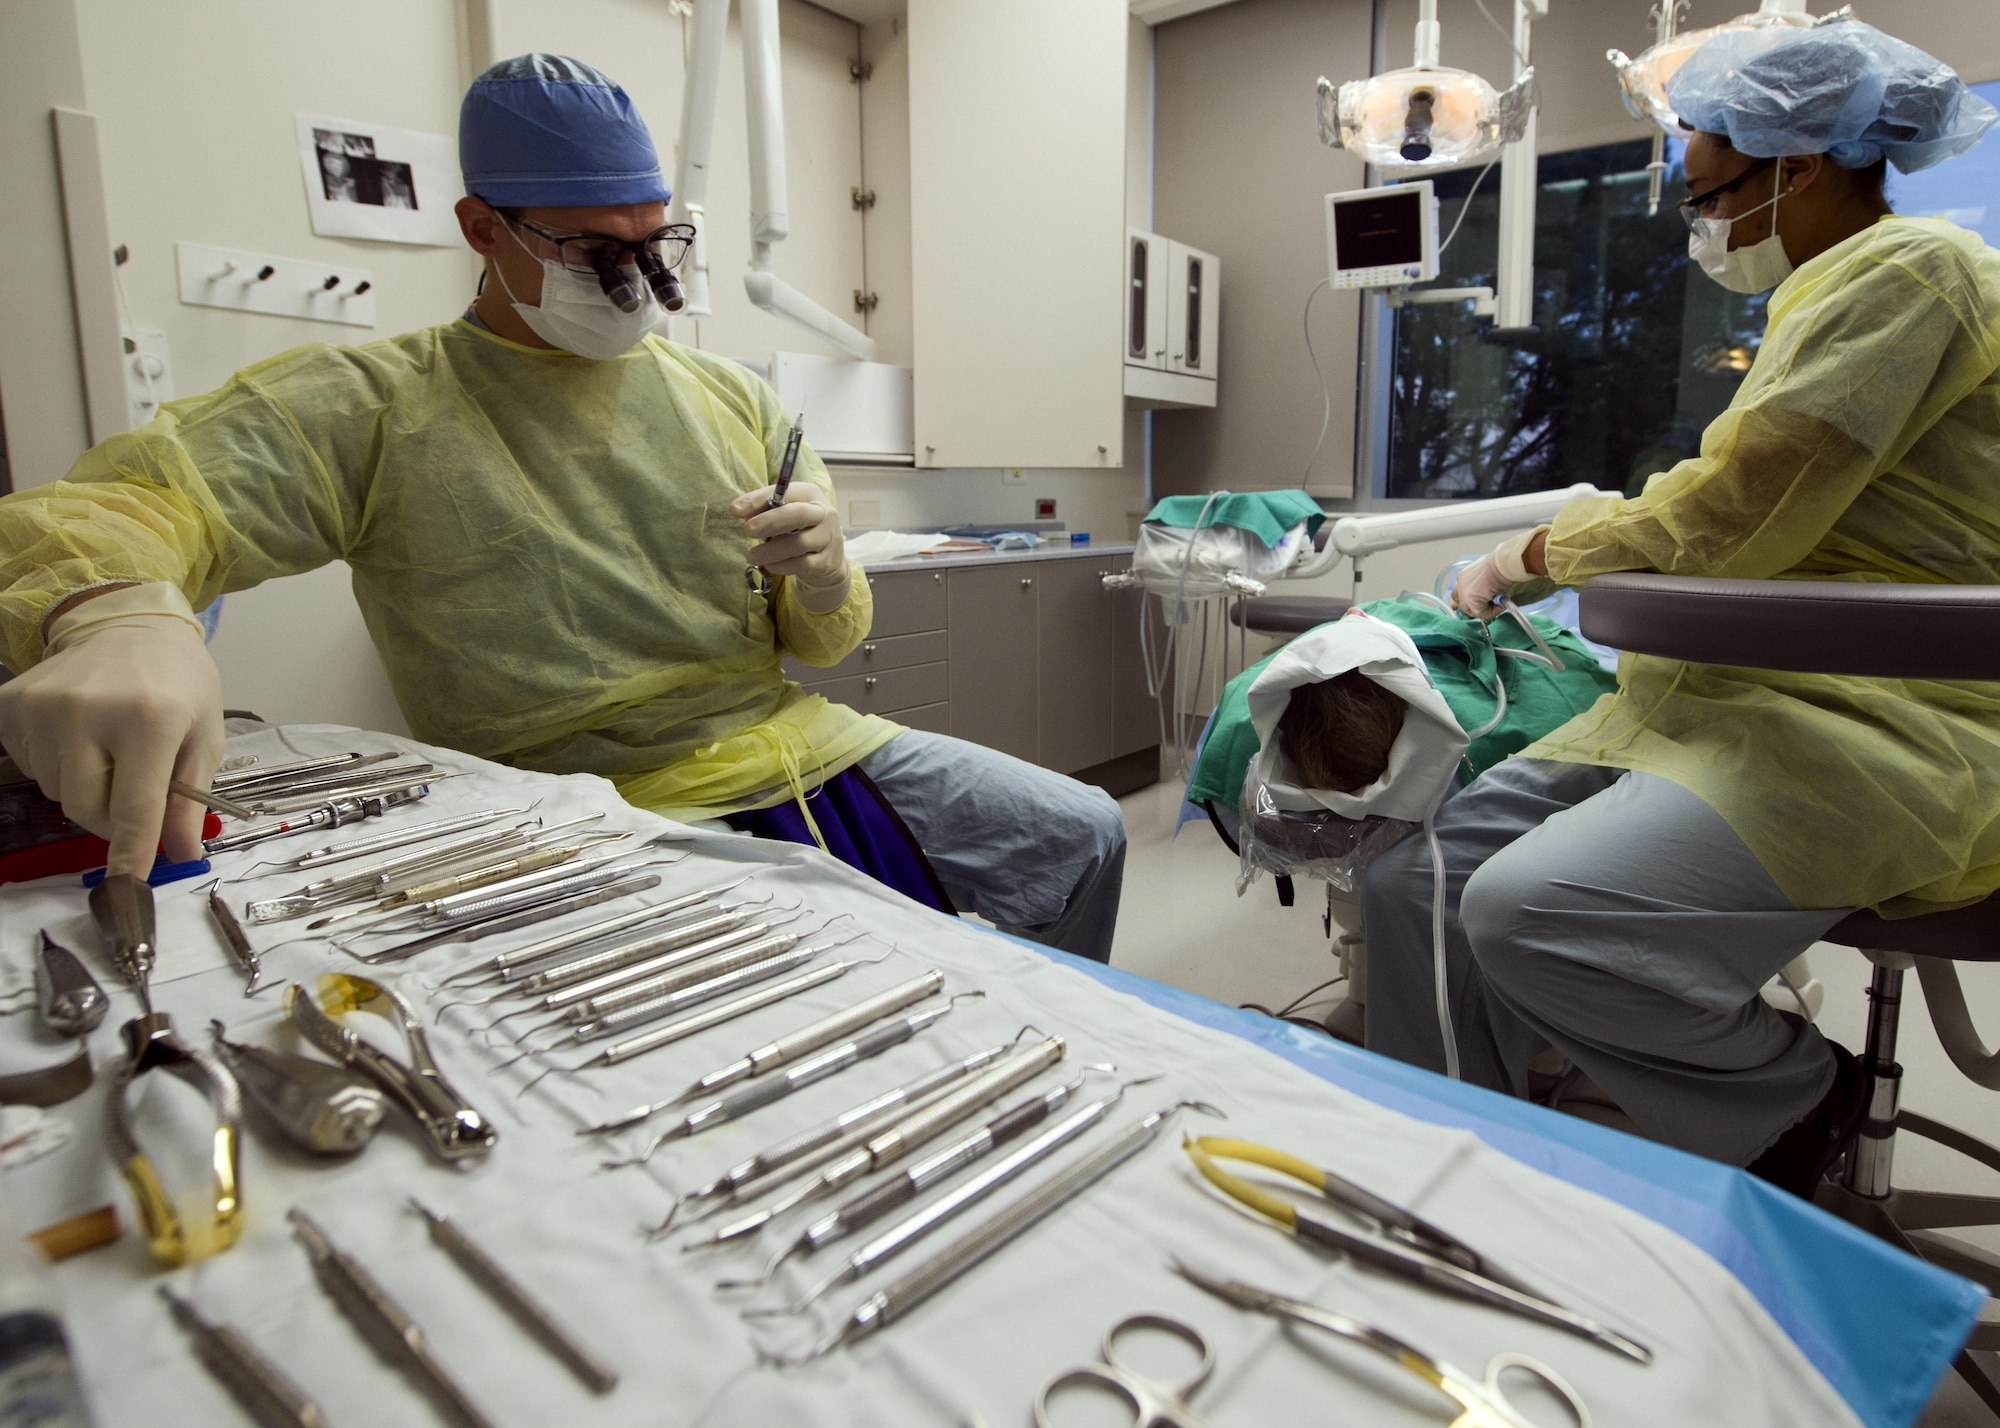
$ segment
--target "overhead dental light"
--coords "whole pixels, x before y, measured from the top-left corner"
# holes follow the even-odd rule
[[[1395,176],[1414,176],[1478,162],[1495,154],[1503,144],[1521,139],[1534,107],[1535,85],[1532,67],[1524,67],[1507,90],[1497,90],[1480,75],[1440,64],[1436,0],[1420,0],[1413,66],[1337,85],[1323,77],[1318,82],[1320,135],[1324,143],[1355,152],[1367,162]],[[1545,13],[1545,0],[1529,0],[1532,15]]]
[[[1404,179],[1499,159],[1502,164],[1497,288],[1410,289],[1387,281],[1389,304],[1472,301],[1476,315],[1493,318],[1488,340],[1517,341],[1533,334],[1533,250],[1536,177],[1536,80],[1529,58],[1532,22],[1547,15],[1547,0],[1512,0],[1512,82],[1502,91],[1478,74],[1441,65],[1436,0],[1420,0],[1412,66],[1337,85],[1322,76],[1318,82],[1318,124],[1323,143],[1354,152],[1388,179]],[[1329,223],[1335,210],[1329,197]]]
[[[1688,0],[1660,0],[1653,12],[1656,29],[1656,42],[1634,58],[1615,48],[1606,54],[1617,75],[1626,106],[1636,118],[1656,124],[1666,133],[1679,134],[1681,121],[1666,97],[1667,80],[1703,45],[1720,34],[1731,31],[1783,28],[1806,28],[1852,17],[1851,6],[1817,19],[1807,12],[1804,0],[1763,0],[1757,12],[1741,15],[1722,24],[1679,33],[1675,32],[1687,9]]]

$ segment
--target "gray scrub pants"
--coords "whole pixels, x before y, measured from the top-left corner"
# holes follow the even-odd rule
[[[958,909],[975,913],[1008,932],[1099,962],[1109,962],[1120,897],[1127,844],[1119,805],[1102,790],[974,743],[909,729],[863,759],[860,766],[906,823]]]
[[[1446,866],[1445,942],[1452,1017],[1465,1080],[1525,1096],[1528,1062],[1547,1046],[1556,1048],[1603,1089],[1647,1137],[1728,1163],[1747,1164],[1817,1103],[1832,1083],[1836,1065],[1826,1042],[1808,1021],[1774,1009],[1757,995],[1762,985],[1851,909],[1796,910],[1728,824],[1696,795],[1663,778],[1610,768],[1514,758],[1495,766],[1446,801],[1434,819]],[[1431,856],[1419,833],[1384,853],[1367,870],[1363,898],[1369,979],[1366,1036],[1369,1049],[1438,1071],[1445,1068],[1433,977]]]

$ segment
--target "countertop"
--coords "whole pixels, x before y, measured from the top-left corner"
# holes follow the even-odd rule
[[[995,551],[984,553],[957,552],[928,556],[920,555],[894,559],[863,562],[863,569],[871,575],[910,570],[926,570],[1094,557],[1102,559],[1131,555],[1136,547],[1131,543],[1093,543],[1085,546],[1049,545],[1032,550]]]

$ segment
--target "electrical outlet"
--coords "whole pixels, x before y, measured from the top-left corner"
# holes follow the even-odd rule
[[[1003,472],[1003,484],[1016,485],[1025,483],[1025,470],[1021,468],[1006,468]]]
[[[856,528],[878,527],[882,518],[880,501],[872,499],[856,499],[849,501],[849,524]]]
[[[1048,520],[1056,518],[1057,512],[1057,501],[1052,498],[1037,498],[1035,502],[1035,512],[1037,520]]]

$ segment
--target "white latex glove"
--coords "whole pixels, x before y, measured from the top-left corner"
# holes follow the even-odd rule
[[[731,515],[744,522],[745,535],[758,543],[749,550],[748,561],[774,575],[791,577],[798,582],[801,601],[814,614],[827,614],[844,604],[851,580],[837,511],[817,487],[797,482],[788,488],[785,505],[775,510],[768,508],[774,489],[771,485],[735,498],[728,507]]]
[[[200,858],[203,808],[181,797],[169,797],[169,777],[206,789],[224,754],[220,676],[203,642],[201,628],[181,593],[170,584],[148,584],[119,589],[81,602],[49,624],[45,659],[0,687],[0,744],[71,820],[110,841],[108,872],[147,876],[163,838],[168,858],[184,862]]]
[[[1527,570],[1525,555],[1536,536],[1550,529],[1544,525],[1512,537],[1460,573],[1453,590],[1451,601],[1454,608],[1477,619],[1490,620],[1500,613],[1494,599],[1517,587],[1542,578]]]

